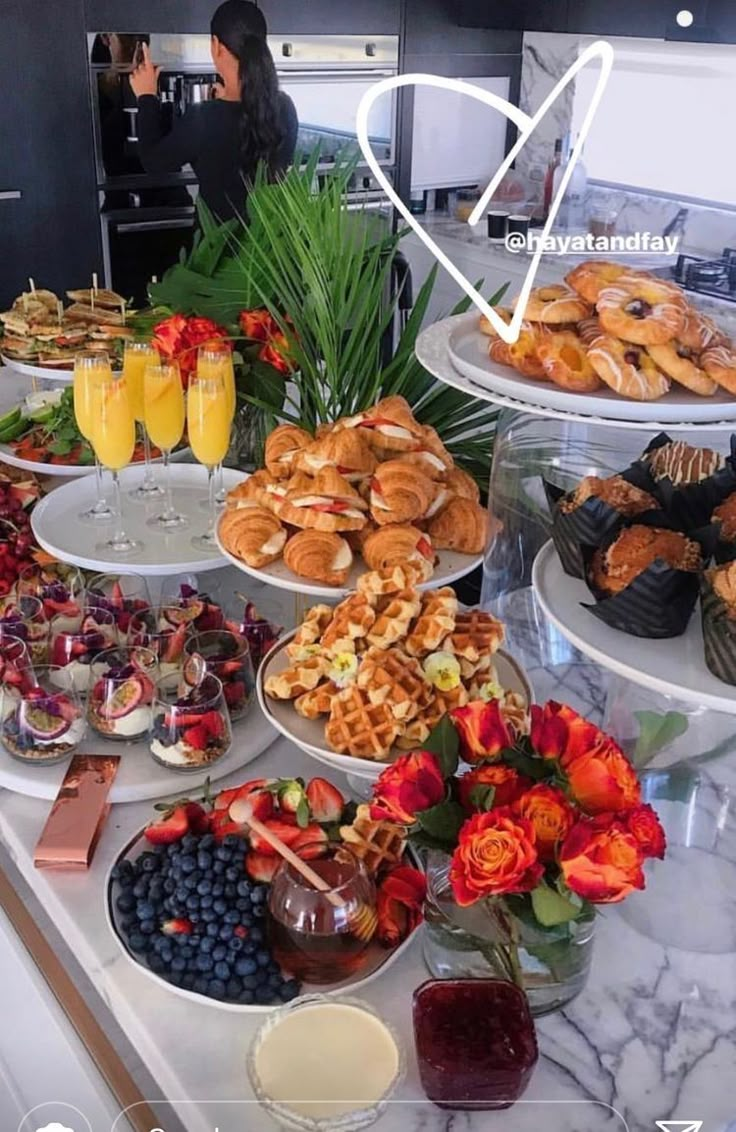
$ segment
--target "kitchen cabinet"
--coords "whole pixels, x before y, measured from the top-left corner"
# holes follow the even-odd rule
[[[63,293],[66,287],[85,285],[94,270],[101,271],[84,36],[82,0],[56,0],[53,19],[49,19],[48,0],[3,0],[0,42],[0,74],[5,75],[8,91],[0,106],[0,306],[5,307],[33,276],[37,284]]]
[[[467,27],[494,28],[519,31],[530,30],[556,31],[563,32],[567,30],[567,11],[570,4],[574,5],[574,0],[525,0],[458,0],[457,7],[458,23]]]
[[[302,34],[318,33],[371,34],[398,34],[400,26],[401,0],[350,0],[349,5],[342,0],[273,0],[260,0],[271,33]],[[218,0],[156,0],[155,5],[149,0],[84,0],[87,30],[100,31],[112,28],[124,32],[162,32],[201,33],[206,31]]]

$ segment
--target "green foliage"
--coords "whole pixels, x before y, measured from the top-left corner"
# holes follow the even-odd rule
[[[459,762],[459,736],[449,716],[445,714],[422,745],[422,750],[430,752],[437,756],[443,775],[446,779],[451,777],[456,773]]]
[[[461,806],[453,801],[444,801],[417,814],[417,821],[420,830],[435,842],[452,851],[457,842],[459,832],[466,820],[466,816]]]
[[[638,767],[647,763],[658,753],[663,750],[688,730],[688,719],[683,713],[672,711],[661,713],[642,710],[632,713],[639,724],[639,733],[632,756],[633,764]]]

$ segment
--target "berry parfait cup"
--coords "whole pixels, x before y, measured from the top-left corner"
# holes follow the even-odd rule
[[[150,747],[152,757],[162,765],[179,771],[197,771],[210,766],[226,755],[232,740],[231,726],[220,680],[211,673],[206,673],[196,687],[190,688],[177,675],[171,674],[161,677],[156,685]]]
[[[162,606],[177,607],[185,610],[195,632],[202,632],[224,628],[225,622],[224,613],[218,601],[210,590],[202,585],[196,574],[189,573],[167,577],[162,584],[160,601]]]
[[[261,615],[251,601],[241,598],[244,602],[244,610],[240,621],[230,620],[226,621],[226,627],[232,631],[241,635],[247,640],[249,646],[253,668],[257,671],[262,660],[276,642],[282,632],[282,628]]]
[[[92,661],[102,652],[118,644],[117,627],[112,613],[103,609],[92,609],[80,613],[73,621],[63,615],[51,621],[49,655],[51,663],[57,669],[68,668],[74,679],[74,686],[81,695],[85,695],[90,685]]]
[[[30,686],[13,696],[3,685],[0,735],[4,747],[12,757],[30,764],[47,765],[64,760],[78,748],[85,736],[86,726],[78,692],[74,686],[74,679],[69,669],[49,666],[36,666]],[[10,699],[10,707],[5,706]]]
[[[0,640],[10,637],[19,638],[26,643],[32,664],[45,664],[48,658],[49,625],[41,599],[22,593],[18,598],[10,596],[0,601]]]
[[[185,658],[183,673],[185,683],[192,688],[199,683],[204,671],[212,673],[220,679],[226,704],[233,722],[245,716],[252,703],[255,685],[255,680],[248,642],[243,636],[228,630],[212,630],[195,634],[185,644]]]
[[[114,616],[118,629],[121,644],[125,643],[131,619],[133,615],[151,607],[152,603],[148,586],[145,579],[139,575],[129,573],[125,574],[107,573],[96,575],[88,582],[85,593],[87,608],[100,608],[109,610]]]
[[[8,715],[14,708],[13,700],[18,700],[23,693],[33,686],[34,682],[33,670],[27,645],[23,639],[8,635],[0,638],[0,694],[4,693],[2,703],[2,712]]]
[[[25,568],[19,575],[16,589],[19,596],[25,594],[38,597],[42,600],[46,617],[49,622],[54,618],[68,617],[71,621],[80,614],[83,607],[84,580],[80,571],[75,567],[60,563],[52,563],[45,565],[33,564]]]
[[[133,615],[129,623],[127,643],[132,646],[148,648],[154,652],[158,660],[160,675],[181,674],[184,658],[184,646],[186,641],[192,634],[191,621],[179,606],[163,606],[143,610]]]
[[[99,654],[91,664],[91,681],[87,699],[87,720],[91,729],[110,740],[128,742],[140,739],[150,731],[152,720],[152,705],[156,681],[159,675],[157,657],[153,651],[144,647],[116,646]]]

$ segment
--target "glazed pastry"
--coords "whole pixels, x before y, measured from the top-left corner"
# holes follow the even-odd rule
[[[479,328],[482,333],[487,336],[494,339],[498,338],[498,333],[487,317],[481,314],[479,321]],[[510,308],[500,307],[495,307],[494,311],[502,321],[509,325],[512,319],[513,313]]]
[[[242,509],[231,509],[225,511],[220,521],[219,534],[224,546],[234,555],[255,569],[261,569],[280,558],[287,540],[287,533],[277,516],[272,512],[261,507],[256,506]]]
[[[547,379],[547,374],[538,351],[540,346],[546,335],[546,331],[541,323],[532,324],[523,321],[517,341],[508,346],[508,355],[511,365],[525,377],[536,379]]]
[[[679,334],[679,341],[696,355],[713,346],[718,345],[725,337],[715,322],[709,317],[693,306],[686,307],[684,325]]]
[[[477,483],[474,478],[462,469],[456,466],[445,477],[445,485],[450,493],[454,495],[469,499],[475,502],[480,502],[480,491]]]
[[[395,454],[416,449],[422,437],[421,427],[415,419],[407,401],[397,394],[380,400],[373,408],[343,419],[335,423],[335,430],[358,428],[379,459],[386,459]]]
[[[470,554],[479,554],[485,549],[488,531],[488,513],[480,504],[461,497],[454,497],[430,523],[428,532],[436,549],[448,549]]]
[[[719,534],[722,539],[732,542],[736,540],[736,492],[733,492],[714,510],[711,517],[711,521],[718,526]]]
[[[728,616],[736,620],[736,562],[730,562],[710,569],[706,573],[706,577],[715,595],[720,598],[728,609]]]
[[[676,486],[699,483],[713,475],[725,466],[725,458],[717,451],[707,448],[698,448],[690,445],[684,441],[671,441],[646,454],[644,458],[655,481],[662,479],[666,479]]]
[[[560,324],[577,322],[591,314],[589,305],[581,299],[578,293],[559,283],[536,288],[531,291],[524,313],[525,320],[547,324]]]
[[[622,265],[613,262],[602,260],[588,260],[579,264],[564,276],[565,282],[587,302],[594,305],[602,289],[614,283],[622,275],[628,270]]]
[[[713,396],[719,385],[700,367],[698,354],[680,340],[674,339],[672,341],[658,345],[652,345],[647,348],[649,354],[659,368],[672,380],[700,396]]]
[[[325,735],[330,748],[339,753],[384,762],[388,757],[392,747],[401,730],[401,724],[395,718],[388,704],[372,704],[366,693],[352,685],[340,692],[332,701],[330,716],[325,728]]]
[[[578,336],[585,346],[588,348],[593,345],[596,340],[604,334],[604,332],[596,315],[592,315],[576,323],[575,329]]]
[[[620,476],[615,475],[604,479],[594,476],[585,477],[578,485],[576,489],[560,500],[559,509],[565,515],[573,512],[591,498],[600,499],[621,514],[628,517],[658,508],[659,504],[651,494],[632,484]]]
[[[704,351],[700,358],[700,363],[708,376],[714,380],[720,386],[732,394],[736,394],[736,348],[730,341],[713,346]]]
[[[537,353],[546,374],[553,383],[572,392],[583,393],[592,392],[599,388],[602,383],[589,361],[584,343],[573,331],[563,331],[552,335],[539,343]]]
[[[697,573],[702,567],[701,551],[698,543],[679,532],[636,524],[623,530],[607,549],[599,549],[592,555],[591,582],[602,592],[611,595],[619,593],[659,558],[674,569]]]
[[[286,423],[279,426],[268,436],[265,446],[265,461],[266,467],[270,474],[277,479],[287,479],[293,472],[295,459],[298,453],[312,444],[313,438],[308,432],[293,424]]]
[[[297,454],[295,461],[295,469],[314,476],[323,469],[329,467],[335,468],[348,482],[355,484],[369,476],[375,471],[377,461],[359,430],[350,429],[331,433],[313,442]]]
[[[235,509],[249,507],[257,505],[276,512],[286,493],[285,485],[275,480],[267,470],[263,469],[254,473],[227,493],[226,507]]]
[[[441,643],[449,633],[454,631],[459,604],[454,590],[448,586],[423,594],[421,608],[409,631],[404,644],[407,653],[412,656],[423,657],[439,649]]]
[[[603,382],[621,396],[640,401],[655,400],[667,393],[670,387],[669,379],[659,370],[645,349],[607,335],[598,339],[588,351],[588,358],[593,368]]]
[[[353,560],[352,552],[347,542],[336,533],[312,529],[299,531],[286,544],[284,551],[284,562],[296,574],[307,579],[335,586],[344,585],[347,580]]]
[[[488,354],[491,361],[501,365],[512,366],[513,364],[510,352],[510,346],[502,338],[495,338],[490,341],[488,348]]]
[[[370,504],[372,516],[379,526],[398,523],[405,523],[424,516],[436,495],[435,483],[415,465],[396,459],[380,464],[371,482]]]
[[[681,293],[675,293],[669,285],[662,285],[659,281],[643,277],[635,279],[621,277],[614,286],[604,288],[598,296],[596,307],[602,327],[607,334],[641,345],[661,344],[679,336],[685,325],[686,302]]]
[[[360,529],[365,526],[367,505],[355,488],[334,468],[326,467],[313,478],[299,473],[289,481],[287,493],[279,508],[279,514],[283,521],[298,528],[337,532]]]
[[[431,563],[435,559],[431,542],[427,534],[410,525],[398,525],[390,524],[376,530],[363,541],[362,554],[369,569],[374,570],[423,557]]]

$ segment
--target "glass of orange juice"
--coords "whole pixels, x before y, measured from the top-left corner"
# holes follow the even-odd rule
[[[73,385],[73,399],[75,416],[78,429],[84,438],[92,445],[93,395],[96,383],[112,377],[110,360],[107,354],[96,352],[80,352],[75,358]],[[101,465],[95,453],[96,493],[97,497],[94,505],[80,514],[79,519],[94,521],[110,521],[114,514],[104,495]]]
[[[206,533],[192,539],[193,546],[201,550],[215,550],[217,546],[214,534],[214,529],[217,507],[215,495],[215,469],[222,461],[229,447],[231,420],[225,384],[222,377],[200,377],[198,372],[190,382],[187,397],[187,426],[189,442],[196,459],[208,468],[208,484],[209,520]]]
[[[222,340],[212,340],[199,347],[197,361],[197,374],[205,379],[212,378],[223,380],[225,388],[226,398],[231,425],[236,412],[236,391],[233,359],[230,344]],[[223,486],[222,461],[215,470],[215,492],[218,505],[224,505],[226,493]]]
[[[119,471],[130,463],[135,445],[135,423],[125,378],[112,376],[97,383],[94,387],[92,404],[93,414],[91,440],[99,460],[112,474],[115,497],[115,526],[111,538],[97,545],[97,550],[121,556],[132,554],[140,549],[141,544],[126,533],[123,524]]]
[[[159,354],[152,342],[144,340],[131,340],[125,342],[123,361],[123,376],[127,383],[130,402],[134,420],[140,423],[143,432],[145,471],[142,483],[130,493],[133,498],[143,501],[147,501],[164,495],[164,491],[156,482],[151,460],[151,448],[150,435],[145,425],[144,402],[144,376],[146,369],[159,364]]]
[[[145,369],[143,389],[144,399],[144,421],[146,433],[163,454],[166,501],[162,512],[148,520],[148,525],[166,531],[188,527],[188,518],[174,509],[170,467],[169,463],[171,451],[181,439],[185,422],[185,399],[178,364],[173,363],[150,365]]]

